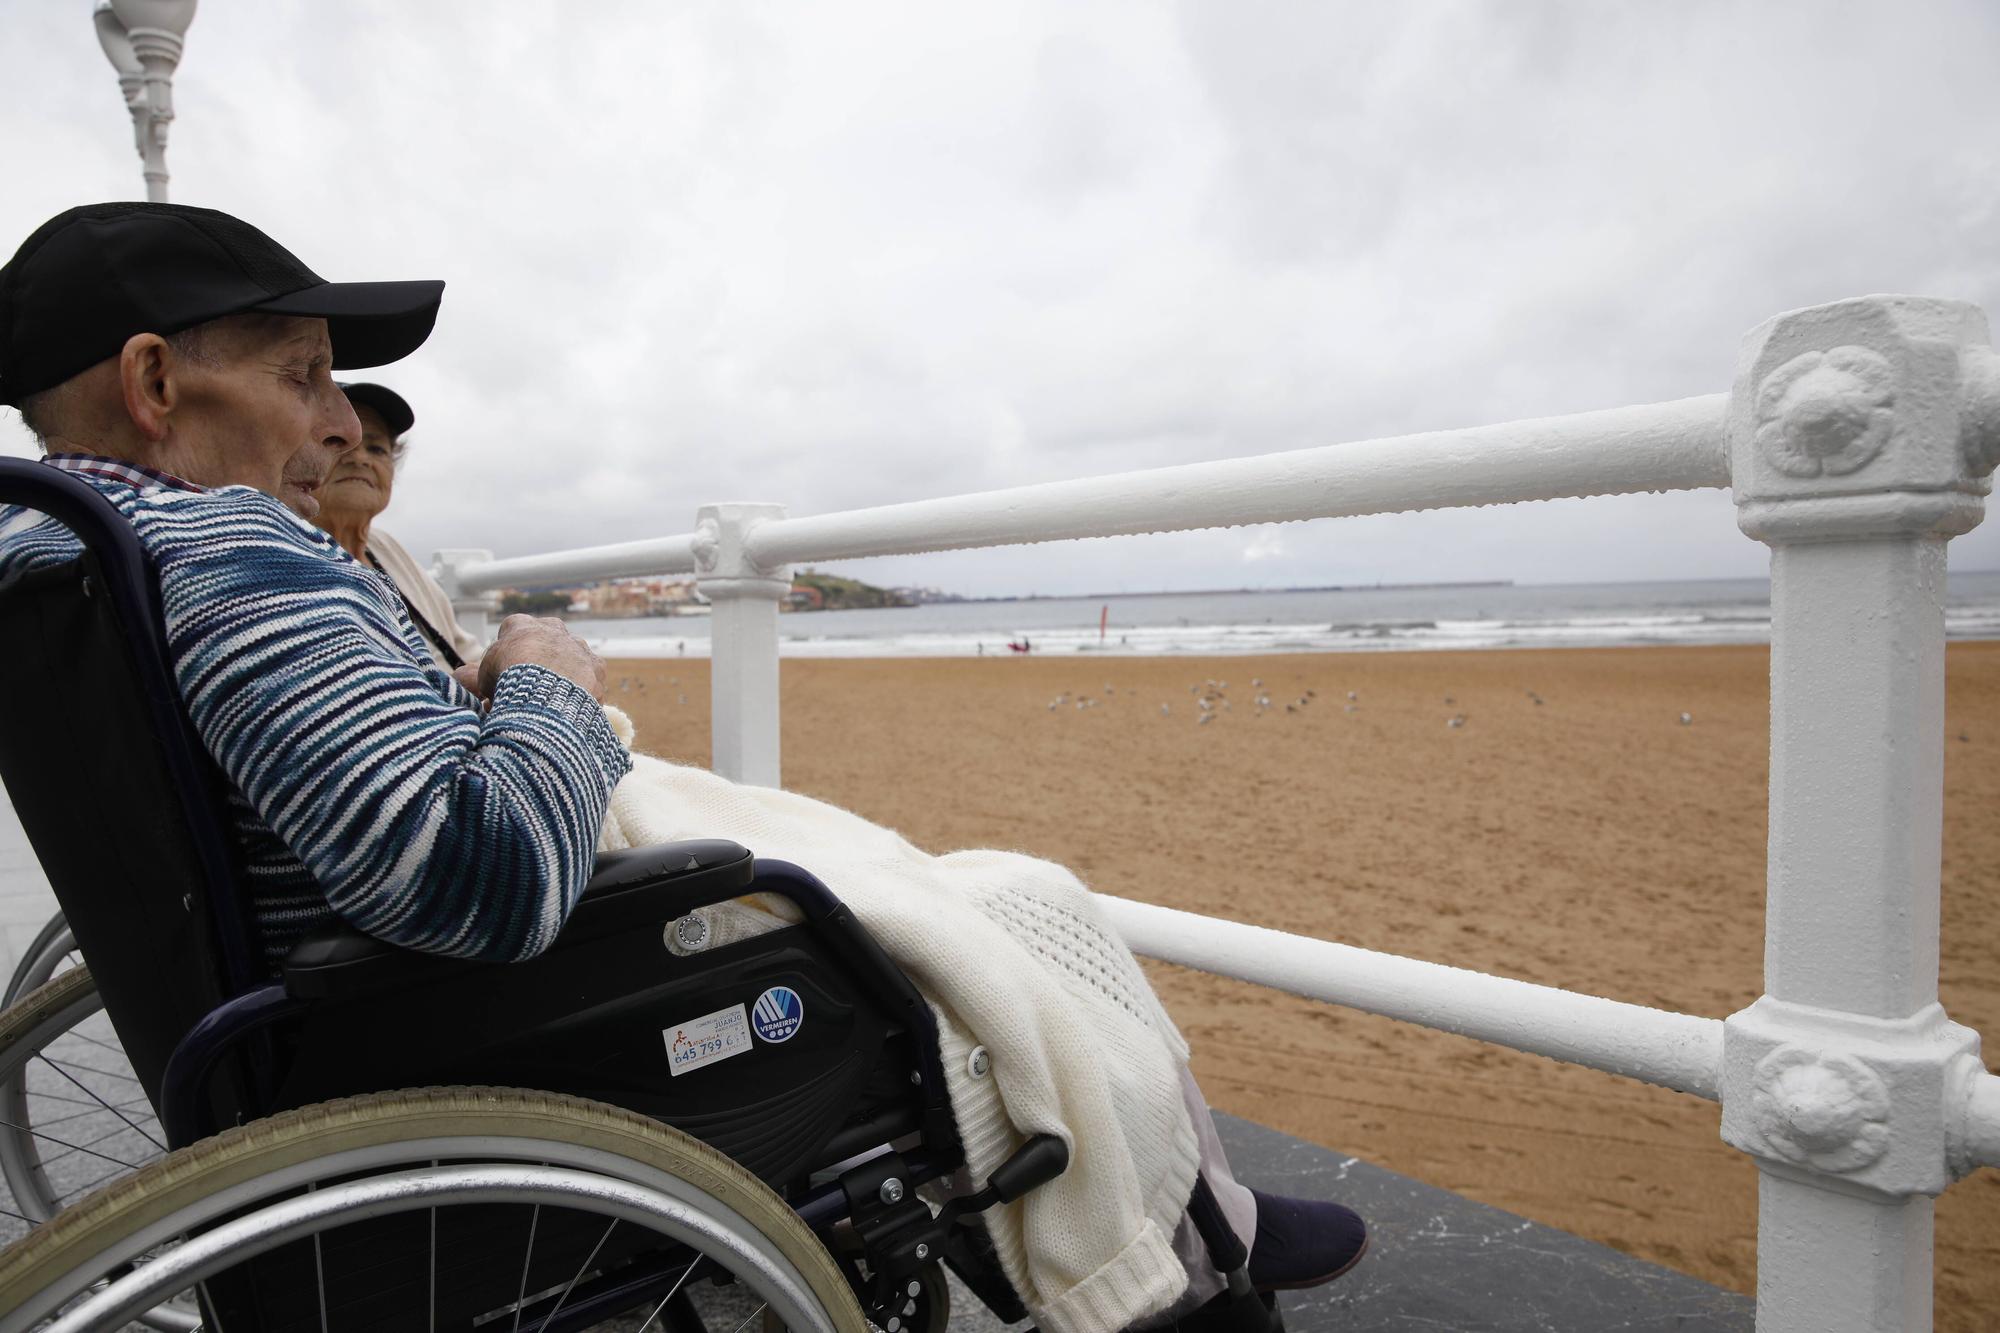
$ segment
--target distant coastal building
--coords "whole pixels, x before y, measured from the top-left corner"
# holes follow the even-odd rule
[[[658,577],[643,577],[618,580],[571,589],[503,589],[500,593],[503,612],[523,611],[532,614],[566,614],[596,618],[627,618],[707,613],[708,607],[693,580]]]
[[[887,590],[907,605],[917,605],[964,602],[970,600],[964,596],[929,587],[901,586]]]
[[[662,577],[633,577],[573,588],[501,589],[501,612],[611,619],[707,614],[710,606],[693,579]],[[807,569],[798,574],[779,608],[793,612],[904,607],[934,602],[960,601],[965,599],[930,588],[884,588]]]

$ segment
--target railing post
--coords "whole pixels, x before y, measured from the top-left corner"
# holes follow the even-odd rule
[[[1741,528],[1772,547],[1771,750],[1765,996],[1725,1023],[1723,1136],[1760,1165],[1758,1322],[1760,1333],[1928,1330],[1931,1326],[1932,1199],[1968,1168],[1958,1145],[1972,1079],[1982,1074],[1976,1034],[1949,1021],[1937,1001],[1943,730],[1945,543],[1980,522],[2000,417],[1985,319],[1976,306],[1914,298],[1873,297],[1790,313],[1763,324],[1747,338],[1731,404],[1732,475]]]
[[[700,508],[695,549],[699,590],[712,604],[711,633],[712,767],[716,773],[736,781],[771,787],[780,786],[778,607],[792,585],[788,566],[759,566],[746,551],[745,538],[757,524],[784,516],[783,505],[728,502]]]
[[[463,587],[460,574],[468,567],[493,561],[493,552],[481,549],[447,549],[436,552],[433,561],[433,572],[451,603],[454,615],[463,628],[484,643],[491,643],[494,630],[488,619],[500,608],[497,594],[470,592]]]

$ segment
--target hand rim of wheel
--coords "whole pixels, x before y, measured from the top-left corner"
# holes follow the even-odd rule
[[[704,1241],[718,1246],[751,1272],[732,1269],[773,1306],[791,1329],[833,1333],[798,1280],[732,1228],[722,1226],[700,1210],[654,1191],[593,1173],[537,1167],[482,1165],[405,1172],[371,1178],[284,1199],[216,1228],[127,1274],[47,1327],[44,1333],[83,1333],[118,1325],[222,1270],[323,1228],[414,1209],[459,1203],[524,1203],[563,1207],[589,1200],[593,1210],[664,1233],[708,1255]],[[72,1289],[39,1292],[18,1310],[32,1323],[77,1293]]]
[[[859,1333],[867,1327],[852,1292],[821,1244],[777,1195],[725,1155],[664,1125],[605,1104],[536,1091],[486,1088],[416,1088],[305,1107],[233,1129],[162,1159],[91,1196],[0,1255],[0,1310],[43,1290],[89,1261],[138,1255],[201,1224],[189,1218],[212,1218],[322,1177],[450,1162],[547,1163],[646,1188],[762,1237],[784,1259],[841,1333]],[[23,1324],[9,1314],[0,1318],[5,1333]],[[69,1247],[86,1250],[83,1261],[63,1257]],[[64,1300],[84,1291],[87,1283],[72,1284]]]

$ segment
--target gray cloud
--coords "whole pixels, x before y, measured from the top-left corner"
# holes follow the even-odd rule
[[[474,545],[512,553],[685,530],[701,501],[778,498],[798,513],[1719,391],[1745,331],[1776,311],[1872,291],[1915,291],[1999,306],[2000,92],[1988,76],[2000,17],[1980,3],[1691,5],[1142,3],[1002,6],[527,6],[209,2],[190,31],[171,158],[177,197],[250,217],[331,277],[443,276],[451,283],[438,333],[418,357],[378,373],[417,405],[420,426],[389,525],[416,549]],[[1460,578],[1682,577],[1759,572],[1763,551],[1736,532],[1726,495],[1704,494],[1526,506],[862,563],[862,571],[982,593]],[[138,191],[126,117],[79,3],[9,7],[0,124],[12,171],[0,208],[0,247],[69,203]],[[2000,523],[1954,546],[1960,567],[2000,567]],[[0,449],[32,449],[9,416]]]

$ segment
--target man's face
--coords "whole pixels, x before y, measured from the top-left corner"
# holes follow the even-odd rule
[[[180,382],[182,398],[174,414],[173,469],[188,480],[207,486],[248,485],[275,497],[304,518],[313,518],[319,510],[318,493],[337,453],[360,439],[361,429],[348,399],[332,380],[332,350],[325,320],[299,317],[241,316],[218,321],[208,345],[209,363],[186,362]]]

